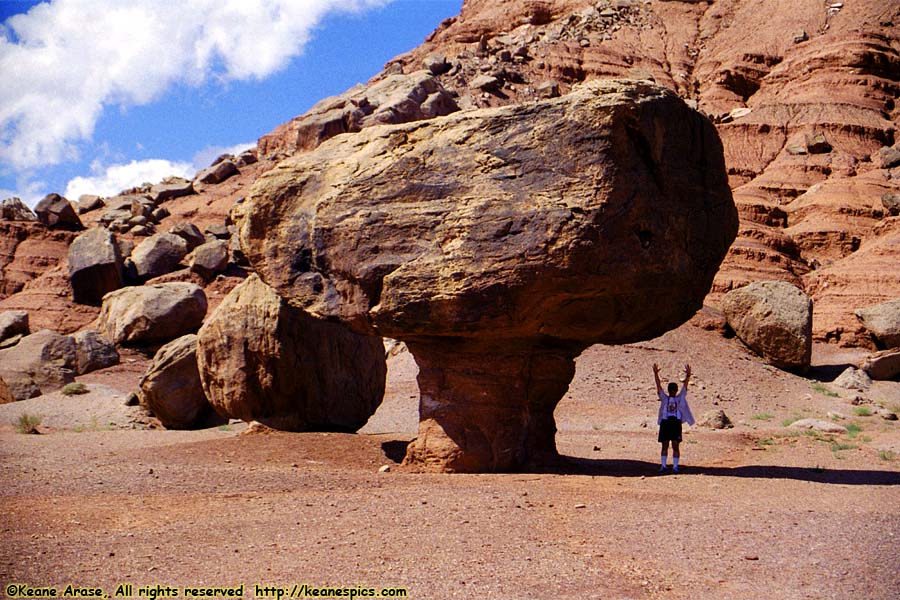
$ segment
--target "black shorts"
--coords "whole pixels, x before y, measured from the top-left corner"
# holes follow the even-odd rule
[[[660,425],[658,439],[660,443],[668,441],[673,441],[682,442],[682,421],[675,417],[669,417],[664,419]]]

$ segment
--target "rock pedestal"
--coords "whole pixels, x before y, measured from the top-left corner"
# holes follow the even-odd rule
[[[557,456],[555,441],[556,428],[553,412],[575,373],[575,351],[509,343],[484,344],[465,340],[436,339],[407,341],[419,367],[420,421],[418,436],[408,447],[406,462],[457,472],[492,471],[510,471],[522,465],[552,462]]]
[[[259,276],[288,302],[323,320],[339,320],[359,333],[406,341],[420,368],[420,434],[407,455],[407,463],[438,470],[486,471],[515,469],[555,453],[553,411],[574,373],[573,358],[593,343],[625,343],[654,337],[687,321],[698,309],[737,230],[737,216],[727,181],[721,147],[712,124],[669,91],[644,81],[593,81],[563,97],[526,104],[458,113],[425,121],[366,128],[356,134],[333,137],[309,153],[288,158],[259,179],[238,212],[242,249]]]

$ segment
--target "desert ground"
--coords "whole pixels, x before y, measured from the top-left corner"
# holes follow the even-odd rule
[[[359,434],[254,431],[241,422],[196,432],[159,430],[138,408],[124,407],[124,398],[144,370],[141,354],[123,355],[122,365],[81,377],[92,392],[81,396],[49,395],[0,407],[0,528],[0,581],[35,586],[100,586],[111,598],[118,584],[177,586],[244,586],[244,597],[256,596],[254,586],[291,586],[406,588],[409,598],[636,598],[839,598],[896,599],[900,593],[900,425],[867,412],[864,406],[900,408],[900,383],[878,382],[864,394],[827,383],[862,354],[817,345],[813,370],[804,378],[767,367],[734,339],[686,325],[655,340],[619,347],[593,346],[579,358],[576,378],[556,411],[563,464],[516,473],[471,475],[411,473],[398,464],[416,428],[416,367],[407,351],[390,358],[386,401]],[[688,398],[696,415],[720,408],[734,421],[733,429],[687,428],[680,474],[660,474],[651,365],[655,361],[669,380],[689,361],[695,372]],[[799,432],[784,425],[799,417],[832,418],[850,428],[850,433],[832,436]],[[23,412],[41,415],[40,435],[21,435],[13,425]],[[859,394],[875,404],[852,406],[851,399]]]

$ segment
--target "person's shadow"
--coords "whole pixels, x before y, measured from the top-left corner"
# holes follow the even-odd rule
[[[818,467],[796,467],[776,465],[747,465],[730,467],[720,466],[687,465],[681,467],[679,474],[689,476],[695,475],[771,479],[792,479],[800,481],[849,485],[900,485],[900,471],[849,469],[833,469]],[[596,459],[562,456],[557,464],[541,466],[526,471],[545,473],[593,476],[631,477],[652,476],[666,476],[659,473],[659,463],[627,459]],[[667,473],[672,474],[671,468]]]

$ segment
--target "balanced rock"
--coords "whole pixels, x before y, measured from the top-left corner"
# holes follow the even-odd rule
[[[22,338],[15,347],[0,350],[0,375],[6,382],[16,399],[21,400],[54,390],[74,381],[76,358],[75,342],[72,337],[62,335],[50,330],[42,330]]]
[[[623,343],[655,337],[687,321],[699,307],[737,230],[737,217],[726,177],[721,145],[712,124],[669,91],[645,81],[596,80],[563,97],[529,104],[464,112],[425,121],[374,128],[328,140],[311,153],[290,157],[258,179],[240,213],[242,246],[253,268],[284,299],[318,317],[342,321],[358,332],[405,341],[419,366],[420,428],[406,461],[438,470],[465,471],[509,470],[535,460],[556,458],[554,410],[575,372],[574,358],[590,344]]]
[[[76,360],[75,371],[79,375],[118,364],[120,357],[113,343],[93,330],[85,330],[76,333],[72,336],[75,342],[76,350]]]
[[[173,282],[125,288],[109,293],[104,297],[97,323],[98,330],[116,343],[147,344],[166,342],[199,329],[207,310],[207,298],[202,288],[195,284],[183,282]]]
[[[386,366],[383,346],[379,338],[356,334],[340,324],[321,321],[288,304],[254,274],[232,290],[199,331],[198,361],[204,389],[210,402],[220,414],[246,421],[257,421],[273,428],[289,430],[331,430],[354,431],[366,423],[381,402],[385,390]]]
[[[69,276],[74,302],[82,304],[100,304],[105,294],[123,286],[123,261],[114,235],[105,228],[97,227],[80,234],[68,248],[68,264]]]
[[[721,299],[721,306],[729,325],[740,339],[752,350],[774,366],[791,371],[805,372],[810,366],[812,346],[812,300],[796,286],[780,281],[757,282],[729,292]]]
[[[28,335],[29,331],[29,327],[28,312],[23,310],[9,310],[0,312],[0,342],[17,335]]]
[[[188,244],[183,238],[171,233],[161,233],[150,236],[137,245],[130,255],[135,267],[137,277],[143,281],[168,273],[174,270],[188,252]]]
[[[900,347],[900,299],[856,310],[855,315],[871,334],[877,346],[881,349],[887,349]]]
[[[873,380],[891,380],[900,376],[900,347],[888,350],[880,351],[868,357],[862,366],[862,370]]]
[[[63,229],[75,231],[83,229],[84,227],[76,212],[69,201],[65,198],[55,193],[51,193],[44,197],[35,207],[35,213],[39,222],[53,229]]]
[[[141,380],[139,385],[140,391],[138,395],[140,404],[154,414],[167,429],[188,429],[213,426],[227,421],[216,414],[206,399],[201,384],[196,357],[197,337],[194,333],[178,338],[161,347],[157,352],[147,372]]]
[[[3,200],[0,204],[0,220],[15,221],[36,221],[37,218],[33,211],[18,197],[11,197]]]

